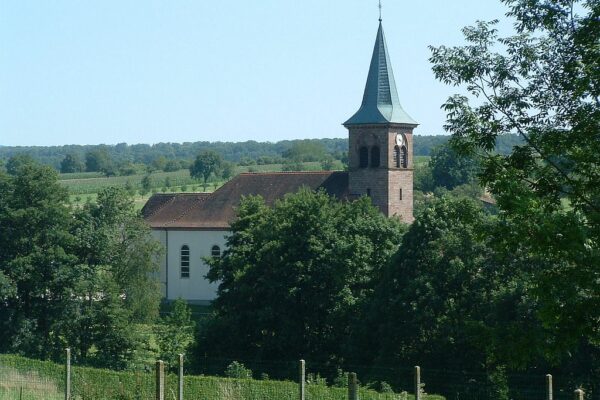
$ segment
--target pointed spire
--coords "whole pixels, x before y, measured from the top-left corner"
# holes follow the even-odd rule
[[[393,123],[414,125],[418,125],[403,109],[399,100],[391,64],[388,53],[382,23],[380,22],[364,94],[361,108],[343,125],[382,124]]]

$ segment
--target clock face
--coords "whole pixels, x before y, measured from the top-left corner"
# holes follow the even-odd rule
[[[401,146],[403,146],[405,144],[405,140],[403,135],[400,133],[398,134],[397,134],[395,139],[396,143],[396,145]]]

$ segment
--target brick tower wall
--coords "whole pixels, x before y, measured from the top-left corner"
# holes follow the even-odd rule
[[[387,216],[398,216],[405,222],[409,223],[413,222],[413,147],[412,126],[392,125],[378,125],[368,126],[361,126],[349,127],[349,186],[351,194],[360,196],[365,195],[370,191],[370,196],[374,204]],[[407,168],[395,167],[393,154],[396,143],[396,137],[399,132],[403,134],[406,141],[408,160]],[[369,166],[365,168],[360,167],[360,147],[367,147],[369,151]],[[375,145],[380,151],[380,167],[372,167],[371,150]]]

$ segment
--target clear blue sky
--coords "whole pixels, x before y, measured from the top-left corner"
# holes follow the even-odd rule
[[[0,0],[0,145],[31,145],[145,143],[197,141],[274,141],[297,138],[346,137],[346,131],[341,125],[360,105],[378,22],[377,0],[212,0],[135,1],[125,0],[82,1],[78,0]],[[384,0],[384,26],[401,102],[409,114],[422,124],[416,132],[422,134],[443,134],[444,114],[439,107],[455,89],[435,81],[428,60],[428,45],[454,45],[462,43],[461,28],[479,19],[504,18],[505,8],[498,0]]]

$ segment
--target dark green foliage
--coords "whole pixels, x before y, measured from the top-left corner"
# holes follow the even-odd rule
[[[485,98],[483,105],[473,107],[466,96],[453,96],[444,106],[448,113],[448,128],[452,133],[456,149],[472,152],[479,151],[487,154],[481,179],[497,197],[499,206],[520,233],[519,239],[527,242],[529,252],[547,261],[538,275],[544,308],[542,315],[548,325],[573,333],[559,336],[565,356],[579,341],[581,334],[596,342],[600,341],[600,333],[595,327],[600,317],[599,296],[587,296],[582,293],[599,293],[597,267],[600,263],[600,172],[598,168],[600,120],[600,70],[596,67],[600,56],[597,40],[600,33],[597,1],[540,1],[506,0],[510,16],[515,18],[518,34],[507,38],[500,37],[493,21],[464,29],[469,45],[461,48],[432,48],[435,75],[445,83],[468,86],[472,94]],[[493,154],[493,146],[497,138],[510,132],[517,132],[525,141],[506,156]],[[570,282],[572,289],[565,292],[563,282]],[[507,51],[496,54],[496,45]],[[573,321],[581,321],[575,329]]]
[[[77,258],[69,251],[74,241],[69,231],[71,219],[67,192],[57,183],[57,174],[53,169],[32,163],[9,163],[12,175],[0,174],[0,350],[13,351],[40,357],[50,357],[63,344],[61,323],[68,315],[68,304],[72,296],[76,275],[73,268]]]
[[[233,177],[235,173],[235,164],[232,163],[227,161],[223,161],[221,165],[220,172],[220,177],[226,181]]]
[[[149,192],[152,188],[152,180],[149,173],[148,175],[145,175],[141,182],[142,190],[143,193],[145,194]]]
[[[267,360],[297,359],[304,357],[334,365],[343,359],[345,338],[351,333],[351,323],[361,318],[362,304],[374,292],[373,278],[378,276],[381,267],[396,248],[403,230],[399,222],[384,217],[372,206],[367,198],[351,203],[342,203],[323,194],[302,190],[276,203],[271,209],[259,198],[246,198],[239,207],[239,219],[233,223],[227,249],[222,258],[209,260],[211,267],[208,278],[221,281],[214,307],[217,316],[199,343],[201,353]]]
[[[5,167],[7,173],[11,175],[16,175],[19,173],[19,169],[24,166],[35,163],[34,159],[29,155],[25,153],[19,153],[8,160]]]
[[[158,308],[159,294],[156,281],[150,275],[156,268],[153,258],[159,249],[150,236],[148,229],[135,210],[132,202],[124,191],[112,188],[99,193],[97,203],[89,203],[75,213],[73,232],[77,238],[75,248],[79,261],[77,269],[80,276],[75,288],[79,298],[88,300],[72,303],[74,315],[68,323],[70,330],[66,336],[75,353],[86,362],[118,368],[124,368],[133,357],[133,352],[142,340],[136,330],[131,328],[131,323],[150,322],[155,319]]]
[[[415,166],[414,171],[414,189],[423,192],[432,192],[436,186],[429,163],[425,164],[419,164]]]
[[[225,376],[230,378],[245,379],[252,379],[252,371],[243,365],[245,364],[234,361],[230,364],[229,364],[225,372]]]
[[[110,175],[114,175],[115,167],[113,162],[109,154],[106,146],[101,146],[94,150],[90,151],[85,154],[85,163],[87,172],[100,172],[104,173],[108,176]]]
[[[42,358],[57,358],[66,346],[72,346],[76,356],[97,364],[121,368],[127,365],[139,341],[135,329],[131,329],[131,323],[152,321],[157,310],[158,290],[150,274],[154,269],[153,257],[157,249],[146,226],[123,191],[112,189],[99,194],[97,203],[89,203],[81,209],[74,211],[68,206],[68,192],[58,184],[57,174],[53,169],[33,163],[25,163],[14,167],[14,175],[0,173],[0,351],[12,351]]]
[[[221,166],[222,161],[222,157],[217,153],[213,151],[204,151],[197,156],[194,162],[190,167],[190,174],[193,178],[198,179],[203,178],[204,190],[206,190],[207,182],[210,176],[217,173]]]
[[[169,305],[167,313],[155,327],[156,337],[160,351],[159,358],[165,361],[172,366],[178,365],[178,355],[187,353],[189,348],[194,344],[195,323],[192,319],[191,311],[186,302],[181,299],[177,299]]]
[[[182,168],[178,160],[168,160],[162,169],[166,172],[172,172],[177,171]]]
[[[367,353],[361,361],[379,365],[418,364],[426,368],[464,371],[455,377],[454,387],[438,382],[431,389],[453,396],[464,393],[469,381],[483,372],[487,382],[477,386],[483,391],[477,398],[505,398],[508,388],[504,373],[505,366],[515,369],[543,365],[543,342],[548,335],[537,315],[537,301],[530,293],[535,284],[529,275],[538,265],[524,253],[507,254],[499,251],[494,239],[500,237],[503,227],[496,219],[485,214],[480,204],[472,200],[445,196],[429,201],[404,236],[401,247],[386,269],[371,306],[367,325],[376,328],[368,331],[367,348],[379,348],[374,360]]]
[[[480,164],[477,157],[463,155],[457,152],[452,147],[444,145],[433,149],[429,164],[434,185],[437,187],[444,187],[450,190],[458,186],[471,183],[476,180],[476,176],[480,169]]]
[[[598,19],[600,5],[599,1],[521,0],[504,0],[517,31],[514,36],[500,37],[496,21],[479,23],[463,30],[467,46],[432,48],[431,60],[436,77],[447,84],[465,87],[476,100],[472,104],[468,96],[454,95],[443,105],[448,115],[447,129],[451,132],[454,149],[468,155],[478,154],[483,157],[483,169],[478,179],[493,193],[498,202],[501,231],[496,236],[495,248],[507,256],[506,262],[515,263],[515,259],[528,259],[520,265],[528,272],[528,281],[534,282],[528,292],[536,302],[534,313],[543,323],[546,333],[537,335],[529,333],[526,338],[543,337],[543,354],[546,361],[570,370],[589,371],[584,380],[593,381],[593,371],[599,371],[600,315],[600,281],[598,277],[600,258],[600,173],[598,166],[600,150],[600,79],[598,38],[600,34]],[[515,132],[523,140],[507,154],[495,154],[494,147],[499,139]],[[540,346],[523,346],[513,357],[531,356]]]
[[[85,167],[83,163],[77,154],[67,154],[61,162],[60,167],[60,173],[71,173],[82,172]]]

